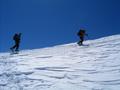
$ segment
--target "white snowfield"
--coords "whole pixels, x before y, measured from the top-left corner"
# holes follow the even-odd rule
[[[8,53],[0,53],[0,90],[120,90],[120,35],[114,35],[112,36],[106,37],[94,40],[89,40],[84,42],[84,46],[79,46],[75,43],[68,44],[64,45],[60,45],[52,47],[40,49],[28,50],[24,50],[22,51],[18,54],[11,55]]]

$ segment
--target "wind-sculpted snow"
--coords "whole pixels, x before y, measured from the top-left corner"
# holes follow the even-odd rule
[[[0,90],[120,90],[120,35],[114,35],[112,36],[106,37],[94,40],[91,40],[84,42],[85,46],[79,46],[75,43],[74,43],[63,45],[40,49],[28,50],[21,51],[19,54],[15,54],[11,55],[8,53],[0,53]]]

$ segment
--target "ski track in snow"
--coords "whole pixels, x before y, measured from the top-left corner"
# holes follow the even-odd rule
[[[85,41],[85,46],[79,46],[75,43],[63,45],[60,45],[48,48],[30,50],[26,50],[22,51],[18,54],[11,55],[8,53],[0,53],[0,90],[119,90],[120,88],[120,35],[114,35],[112,36],[106,37],[95,40]]]

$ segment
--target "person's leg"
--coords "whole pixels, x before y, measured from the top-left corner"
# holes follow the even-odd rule
[[[80,43],[81,39],[80,39],[77,43],[79,46],[81,42]]]
[[[13,47],[10,48],[13,49],[16,47],[16,43]]]
[[[84,37],[80,37],[80,45],[82,45],[84,40]]]
[[[79,37],[80,39],[78,43],[76,44],[81,45],[82,45],[83,39],[82,37]]]
[[[79,45],[80,45],[80,41],[76,43],[78,44]]]
[[[19,51],[19,42],[16,43],[16,47],[15,51]]]
[[[16,47],[17,45],[15,40],[15,45],[13,47],[9,48],[13,51]]]

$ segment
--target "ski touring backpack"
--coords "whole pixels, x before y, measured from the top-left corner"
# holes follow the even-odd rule
[[[85,30],[80,29],[80,31],[76,34],[79,36],[84,35],[85,34]]]

